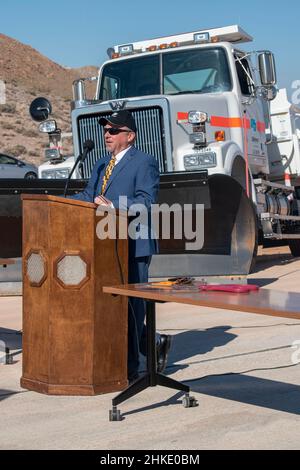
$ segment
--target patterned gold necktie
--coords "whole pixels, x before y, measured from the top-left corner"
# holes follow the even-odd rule
[[[105,191],[108,181],[111,175],[116,162],[116,157],[114,156],[112,156],[110,160],[108,165],[107,165],[101,189],[101,195],[103,195]]]

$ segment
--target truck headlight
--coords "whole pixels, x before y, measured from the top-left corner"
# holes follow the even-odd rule
[[[41,178],[48,179],[64,179],[68,178],[70,171],[70,169],[66,168],[64,169],[60,169],[46,170],[42,171],[41,176]]]
[[[55,170],[45,170],[41,172],[41,178],[46,179],[55,179]]]
[[[49,120],[45,121],[39,125],[39,130],[40,132],[49,133],[56,131],[57,127],[56,122],[55,120]]]
[[[184,166],[186,170],[202,169],[214,167],[217,165],[216,156],[217,155],[213,152],[205,152],[207,153],[189,155],[185,155],[184,158]]]
[[[58,169],[60,170],[56,170],[56,179],[64,179],[68,178],[70,171],[69,169]]]
[[[47,148],[49,149],[45,149],[45,159],[49,160],[53,159],[57,159],[61,158],[59,150],[55,148]]]
[[[199,161],[198,156],[190,155],[186,155],[188,156],[184,156],[184,165],[187,170],[189,168],[187,167],[191,167],[198,166],[199,165]]]
[[[207,121],[208,117],[207,113],[199,111],[189,111],[188,116],[188,122],[191,124],[195,125],[204,123]]]

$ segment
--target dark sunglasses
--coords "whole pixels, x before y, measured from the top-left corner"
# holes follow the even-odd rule
[[[107,132],[111,135],[117,135],[122,132],[132,132],[129,130],[125,130],[117,128],[107,128],[105,127],[103,128],[104,134]]]

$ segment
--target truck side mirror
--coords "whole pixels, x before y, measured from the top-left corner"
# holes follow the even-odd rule
[[[34,99],[31,104],[29,110],[30,115],[33,120],[40,122],[45,120],[48,119],[49,113],[50,115],[52,111],[52,107],[51,104],[46,98],[42,97],[37,97],[39,98]]]
[[[264,51],[258,55],[258,59],[260,76],[261,82],[263,86],[267,86],[267,87],[275,85],[277,80],[276,77],[276,73],[275,62],[273,54],[269,51]]]

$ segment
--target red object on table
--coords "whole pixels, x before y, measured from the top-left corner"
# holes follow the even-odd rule
[[[256,285],[251,285],[229,284],[220,284],[218,285],[201,285],[199,288],[200,291],[220,291],[234,293],[248,293],[253,291],[257,291],[260,287]]]

